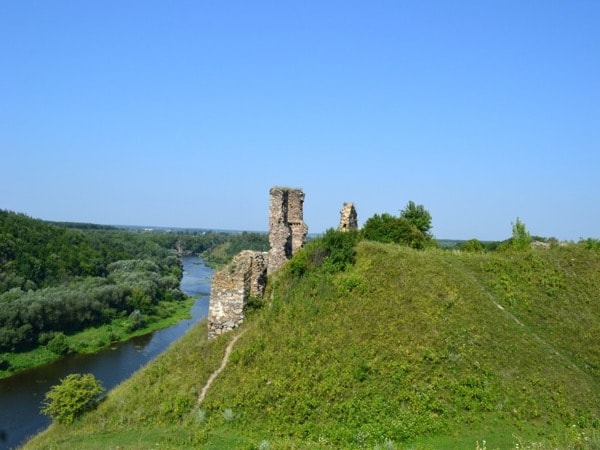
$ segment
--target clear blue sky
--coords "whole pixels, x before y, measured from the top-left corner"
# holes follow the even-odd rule
[[[600,236],[600,1],[586,1],[324,1],[152,1],[144,0],[60,1],[0,0],[0,207],[43,219],[102,223],[256,230],[267,230],[269,187],[280,184],[305,190],[305,220],[313,233],[337,226],[342,202],[355,202],[361,224],[375,213],[397,214],[411,199],[432,213],[434,235],[439,238],[505,239],[511,235],[511,224],[519,216],[532,234],[571,240]]]

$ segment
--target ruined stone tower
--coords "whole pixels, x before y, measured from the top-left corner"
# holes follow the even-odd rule
[[[245,250],[236,255],[230,264],[214,274],[212,280],[208,319],[208,335],[210,339],[233,329],[244,321],[244,308],[251,297],[262,297],[266,286],[267,274],[276,271],[295,253],[303,246],[308,229],[303,220],[303,209],[304,193],[298,189],[275,187],[270,190],[269,223],[269,232],[270,252],[258,252]]]
[[[340,212],[340,223],[338,229],[340,231],[358,230],[357,212],[353,203],[344,203],[342,210]]]
[[[278,269],[294,254],[304,245],[306,235],[309,229],[303,220],[303,204],[305,195],[302,190],[278,187],[273,187],[270,191],[269,222],[269,240],[270,246],[268,266],[268,274],[272,273]]]

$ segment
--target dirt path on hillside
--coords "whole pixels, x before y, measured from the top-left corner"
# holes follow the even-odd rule
[[[204,399],[209,389],[214,381],[225,368],[229,360],[230,355],[236,342],[247,330],[247,329],[241,332],[235,336],[233,338],[226,348],[225,354],[222,361],[220,367],[216,371],[211,374],[201,392],[198,398],[197,403],[199,406]]]

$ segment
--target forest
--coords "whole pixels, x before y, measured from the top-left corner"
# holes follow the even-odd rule
[[[258,233],[196,232],[147,232],[92,225],[48,223],[22,214],[0,210],[0,370],[11,370],[9,355],[43,347],[58,355],[81,350],[72,348],[65,342],[65,336],[89,328],[119,321],[130,333],[173,314],[173,306],[186,298],[179,288],[182,272],[181,254],[200,254],[216,262],[225,261],[238,251],[238,247],[264,249],[268,246],[267,236]]]

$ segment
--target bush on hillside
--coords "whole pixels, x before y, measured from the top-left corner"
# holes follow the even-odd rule
[[[362,229],[363,237],[368,240],[386,243],[401,243],[405,234],[410,232],[411,224],[405,219],[395,217],[387,213],[380,214],[382,215],[376,214],[366,221]]]
[[[434,244],[432,237],[423,233],[417,226],[408,219],[404,217],[395,217],[387,213],[384,213],[380,215],[376,214],[366,221],[361,232],[364,239],[385,243],[403,244],[417,249],[421,249]]]
[[[527,230],[525,225],[518,216],[515,221],[512,225],[512,237],[502,242],[498,248],[500,250],[508,251],[512,250],[521,251],[526,250],[531,248],[531,244],[532,240],[531,234]]]
[[[512,247],[519,250],[529,248],[531,241],[531,235],[527,230],[525,225],[517,216],[516,222],[512,226],[512,237],[511,239]]]
[[[577,243],[580,245],[589,250],[600,250],[600,239],[589,238],[587,239],[582,239]]]
[[[46,393],[45,399],[43,404],[42,413],[49,416],[59,423],[70,424],[77,418],[86,411],[93,408],[97,404],[98,398],[105,390],[100,382],[95,378],[93,374],[70,374],[66,378],[62,379],[60,384],[51,387],[50,391]]]
[[[292,275],[296,278],[303,276],[308,270],[320,269],[328,273],[332,273],[343,271],[354,264],[356,256],[355,246],[360,238],[360,234],[356,231],[337,231],[333,229],[328,229],[324,235],[308,243],[305,248],[296,254],[288,264],[288,269]]]
[[[326,256],[324,263],[326,270],[330,272],[335,272],[342,271],[354,264],[356,259],[356,255],[355,246],[359,239],[359,235],[357,231],[347,231],[343,232],[329,229],[322,238],[322,243],[325,250]]]

